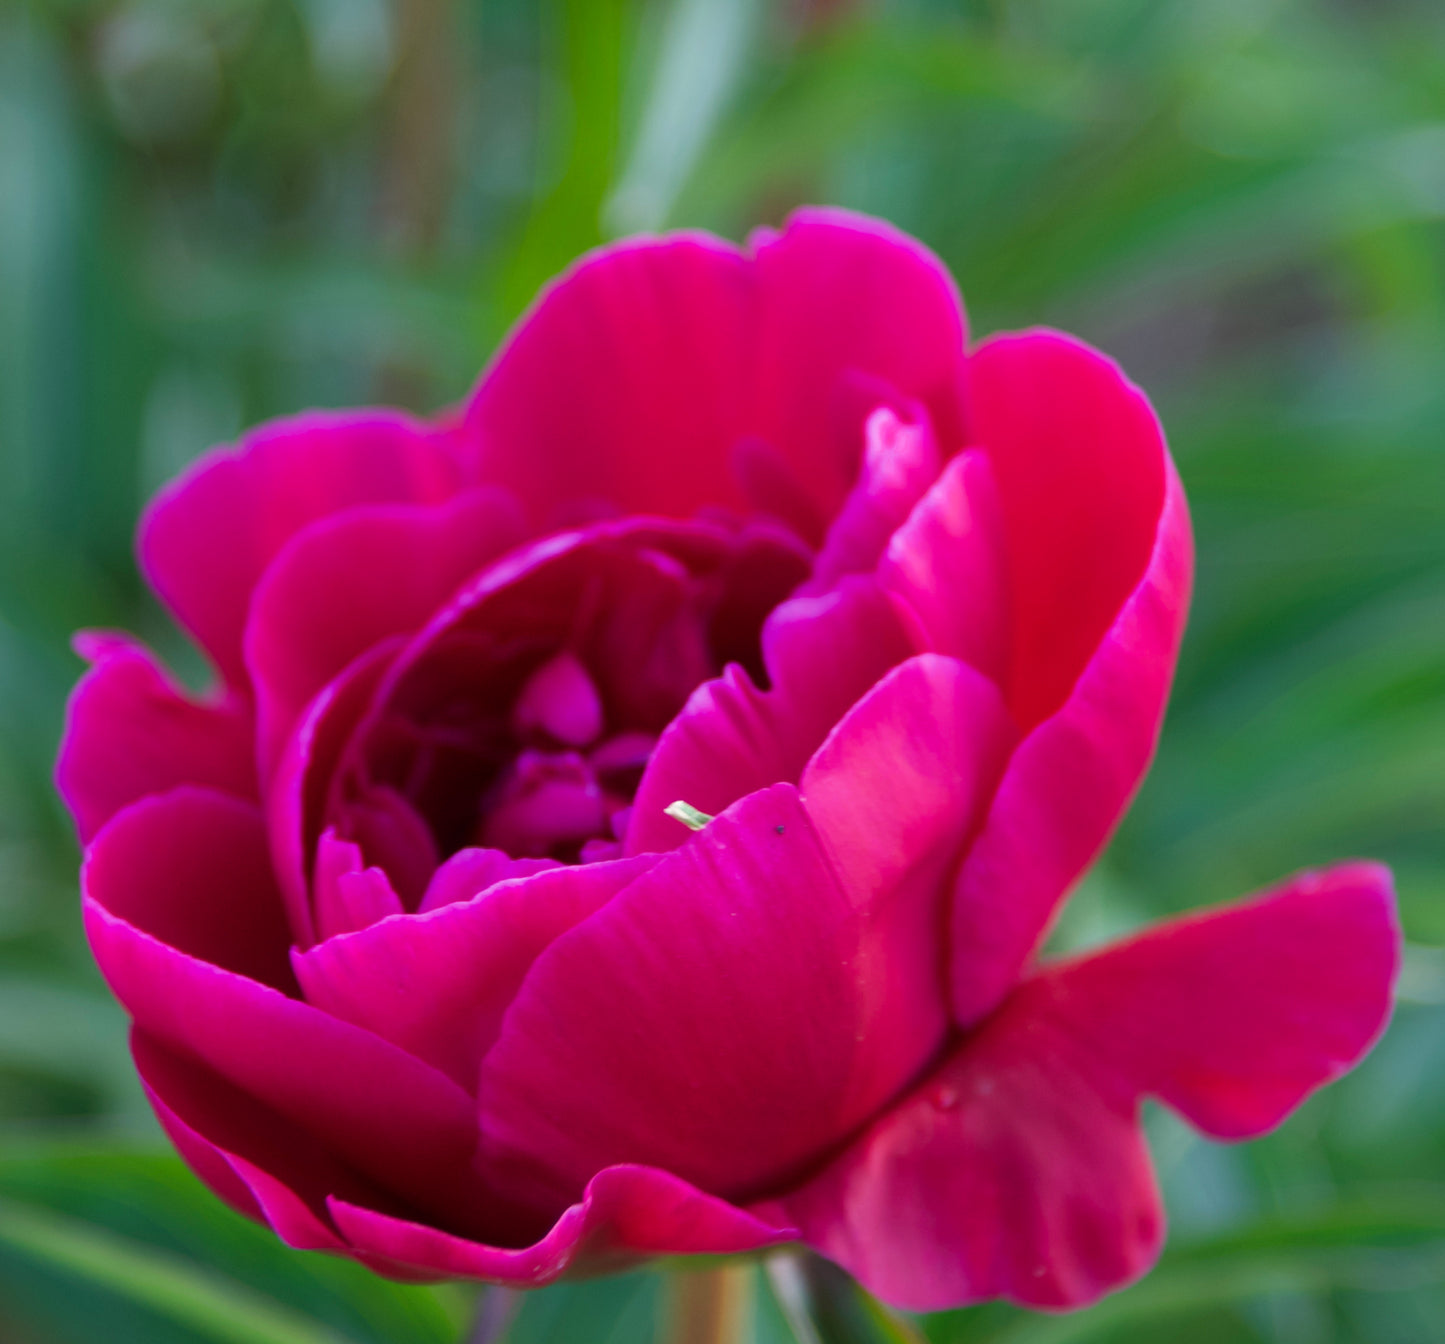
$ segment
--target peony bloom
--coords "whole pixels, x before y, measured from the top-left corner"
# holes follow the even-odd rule
[[[339,1251],[394,1276],[467,1276],[529,1286],[662,1254],[737,1252],[801,1239],[892,1303],[927,1310],[1000,1295],[1035,1306],[1078,1306],[1142,1273],[1158,1253],[1164,1223],[1138,1116],[1147,1095],[1221,1139],[1262,1134],[1363,1055],[1386,1022],[1398,945],[1388,874],[1361,863],[1295,878],[1274,891],[1061,963],[1034,959],[1060,901],[1111,834],[1153,751],[1185,616],[1192,556],[1184,498],[1151,407],[1110,361],[1069,337],[1040,330],[967,345],[959,299],[938,261],[887,225],[811,210],[740,249],[696,233],[628,242],[587,257],[539,300],[459,413],[428,424],[389,411],[300,415],[208,455],[154,503],[140,528],[140,560],[154,589],[215,665],[221,688],[194,700],[124,636],[82,636],[92,667],[74,695],[57,777],[83,836],[85,924],[100,968],[134,1020],[133,1056],[165,1131],[215,1193],[295,1246]]]

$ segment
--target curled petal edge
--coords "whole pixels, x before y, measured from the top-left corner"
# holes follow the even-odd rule
[[[568,1273],[615,1272],[659,1256],[740,1253],[796,1241],[797,1230],[786,1223],[777,1224],[703,1192],[679,1178],[656,1168],[627,1164],[605,1168],[590,1180],[581,1200],[567,1208],[545,1236],[530,1246],[514,1249],[490,1246],[335,1199],[328,1201],[332,1218],[354,1253],[398,1264],[418,1276],[476,1279],[519,1287],[540,1287]]]

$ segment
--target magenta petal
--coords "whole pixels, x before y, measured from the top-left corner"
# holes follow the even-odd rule
[[[1045,969],[1039,979],[1052,983],[1059,1014],[1122,1074],[1212,1135],[1228,1139],[1251,1138],[1278,1125],[1306,1096],[1353,1067],[1380,1035],[1389,1017],[1401,943],[1390,874],[1377,864],[1355,863],[1297,876],[1261,896],[1165,923],[1097,954]]]
[[[872,1290],[896,1305],[928,1311],[1001,1295],[1034,1307],[1079,1307],[1143,1272],[1156,1256],[1164,1224],[1137,1118],[1140,1097],[1155,1095],[1211,1134],[1232,1139],[1253,1136],[1275,1126],[1310,1093],[1357,1063],[1388,1018],[1400,944],[1388,874],[1374,865],[1356,864],[1298,877],[1262,897],[1170,922],[1123,944],[1046,969],[1020,986],[926,1083],[867,1130],[821,1174],[783,1202],[808,1241],[844,1265]]]
[[[248,800],[257,796],[251,716],[245,706],[233,700],[207,702],[190,699],[169,679],[148,652],[125,637],[91,633],[78,638],[77,647],[95,663],[73,691],[56,771],[56,784],[71,811],[82,841],[87,843],[118,810],[142,798],[188,784],[217,789]]]
[[[1189,532],[1182,494],[1171,468],[1170,488],[1160,525],[1159,542],[1147,576],[1128,602],[1062,709],[1031,732],[1015,751],[992,803],[989,815],[961,870],[955,890],[953,924],[954,1012],[961,1025],[971,1023],[997,1003],[1035,948],[1064,894],[1104,846],[1143,776],[1156,744],[1183,623],[1189,576]]]
[[[212,1192],[232,1209],[253,1220],[269,1223],[262,1200],[230,1160],[230,1155],[183,1120],[162,1096],[159,1088],[148,1075],[149,1050],[159,1051],[167,1061],[178,1061],[178,1057],[131,1029],[132,1058],[147,1098],[162,1128],[187,1164]],[[320,1221],[293,1192],[294,1204],[283,1217],[290,1223],[293,1215],[306,1227],[305,1240],[321,1245],[317,1232]]]
[[[270,424],[248,435],[237,448],[214,449],[156,498],[141,524],[139,546],[142,567],[156,591],[214,661],[229,684],[240,689],[247,683],[241,642],[252,592],[271,560],[298,530],[319,519],[354,506],[377,503],[440,503],[461,487],[460,473],[445,435],[393,411],[311,412]]]
[[[462,582],[522,537],[516,503],[496,490],[472,490],[438,507],[393,504],[359,507],[319,520],[297,533],[278,554],[256,586],[245,634],[246,661],[256,692],[263,767],[269,772],[306,704],[356,658],[387,637],[416,632]]]
[[[438,1277],[480,1279],[520,1287],[539,1287],[567,1273],[615,1272],[657,1255],[737,1254],[793,1240],[797,1234],[791,1226],[771,1224],[720,1199],[707,1195],[667,1172],[642,1166],[622,1165],[606,1168],[591,1179],[580,1202],[568,1207],[543,1239],[521,1249],[504,1249],[462,1239],[430,1227],[333,1200],[331,1208],[336,1222],[356,1249]]]
[[[608,501],[623,513],[692,514],[701,504],[744,504],[729,476],[726,448],[744,429],[741,389],[746,385],[753,297],[750,266],[733,246],[704,235],[681,235],[662,241],[622,242],[586,257],[549,286],[520,323],[472,395],[465,428],[478,447],[480,476],[513,490],[540,523],[551,523],[591,502]]]
[[[598,690],[582,663],[571,650],[564,650],[537,669],[522,688],[513,711],[514,725],[520,734],[541,732],[557,742],[573,748],[585,747],[596,740],[603,728],[604,710]]]
[[[941,465],[938,447],[926,418],[907,420],[886,406],[872,412],[865,423],[863,452],[858,478],[830,528],[814,565],[813,576],[805,591],[826,592],[843,574],[872,572],[893,535],[936,479]]]
[[[325,939],[365,928],[389,916],[403,914],[402,903],[385,872],[379,868],[366,866],[360,847],[352,842],[340,840],[332,829],[322,835],[317,852],[313,884],[313,909],[319,936]]]
[[[886,223],[838,209],[812,208],[794,212],[780,233],[760,229],[750,238],[762,301],[753,360],[756,382],[753,433],[783,449],[827,518],[838,511],[857,473],[856,449],[841,454],[840,417],[856,399],[858,383],[887,387],[896,397],[921,404],[945,452],[964,441],[964,353],[966,330],[961,302],[950,273],[926,247]]]
[[[326,940],[292,959],[307,1000],[335,1016],[368,1029],[445,1072],[466,1088],[473,1091],[481,1059],[495,1039],[504,1013],[537,956],[555,939],[600,908],[655,860],[644,858],[615,863],[551,868],[532,877],[507,882],[470,901],[448,904],[421,915],[397,915],[358,932]]]
[[[769,617],[762,631],[763,656],[771,683],[769,694],[775,721],[786,736],[789,757],[801,766],[853,704],[891,668],[926,647],[909,612],[884,592],[871,577],[845,576],[833,591],[821,597],[800,597],[780,604]]]
[[[381,1197],[305,1131],[233,1087],[207,1069],[177,1054],[143,1032],[133,1033],[132,1051],[143,1085],[164,1129],[193,1169],[225,1201],[240,1212],[269,1224],[288,1245],[310,1249],[342,1249],[344,1244],[330,1223],[325,1204],[327,1196],[344,1193],[353,1200],[369,1203]]]
[[[405,641],[398,637],[374,647],[358,659],[320,693],[303,714],[277,768],[266,802],[268,831],[274,868],[285,902],[293,937],[304,948],[316,939],[310,892],[314,851],[322,833],[326,801],[335,770],[371,702],[371,697]]]
[[[1114,362],[1072,337],[1045,329],[997,337],[983,343],[968,359],[972,438],[989,452],[1003,513],[1012,621],[1009,702],[1018,720],[1029,727],[1061,709],[1097,648],[1117,626],[1126,603],[1163,568],[1168,568],[1175,626],[1182,627],[1187,602],[1191,549],[1181,497],[1170,503],[1177,488],[1161,428],[1147,399]],[[1172,638],[1140,650],[1138,662],[1172,667],[1178,628]],[[1179,515],[1172,529],[1164,524],[1171,509]]]
[[[993,1008],[1032,952],[1064,894],[1106,843],[1147,768],[1156,743],[1188,605],[1193,551],[1184,496],[1149,405],[1110,362],[1076,342],[1048,332],[989,342],[970,362],[979,418],[1004,505],[1013,606],[1012,663],[1006,689],[1010,707],[1025,727],[1062,692],[1066,698],[1033,727],[1015,753],[957,883],[953,923],[955,1016],[965,1026]]]
[[[760,693],[741,669],[731,668],[722,677],[701,685],[661,737],[637,791],[624,842],[628,854],[673,849],[688,837],[687,829],[663,810],[679,798],[713,816],[747,794],[775,782],[795,782],[809,758],[847,710],[892,667],[917,651],[907,614],[869,578],[847,576],[827,595],[790,599],[773,611],[763,630],[764,660],[773,685]]]
[[[882,589],[903,600],[919,620],[929,648],[971,664],[1004,686],[1008,680],[1010,628],[1002,511],[989,457],[984,451],[975,448],[953,458],[888,543],[877,572]]]
[[[946,1015],[936,975],[936,931],[926,931],[932,972],[914,977],[924,953],[904,941],[914,928],[890,909],[890,892],[855,892],[837,874],[792,785],[778,785],[743,799],[542,953],[518,992],[483,1068],[480,1087],[485,1161],[499,1183],[534,1203],[575,1198],[593,1174],[620,1161],[660,1166],[707,1190],[729,1197],[752,1195],[783,1179],[849,1132],[909,1078],[938,1046]]]
[[[1157,1255],[1165,1226],[1149,1157],[1139,1128],[1136,1093],[1120,1084],[1050,1016],[1021,994],[967,1040],[929,1080],[872,1125],[820,1174],[782,1203],[808,1243],[849,1270],[869,1290],[896,1307],[929,1312],[1001,1296],[1031,1307],[1079,1307],[1146,1271]]]
[[[926,653],[897,666],[844,717],[803,771],[800,787],[807,812],[826,845],[843,882],[862,897],[885,901],[924,883],[914,916],[924,921],[905,947],[927,959],[913,968],[894,967],[904,980],[922,976],[928,960],[936,958],[936,938],[946,915],[947,878],[989,796],[1015,734],[998,687],[983,674],[954,659]]]
[[[114,915],[182,953],[284,991],[296,988],[287,957],[289,938],[284,909],[270,869],[263,819],[256,805],[203,789],[189,787],[145,799],[118,813],[87,849],[81,875],[82,889]]]
[[[782,232],[755,234],[750,255],[705,234],[615,243],[586,258],[545,291],[476,388],[467,412],[466,433],[477,446],[482,476],[513,489],[539,520],[575,515],[586,506],[609,500],[621,512],[689,516],[704,505],[746,509],[745,483],[764,486],[766,508],[780,495],[788,499],[781,516],[829,518],[847,494],[857,469],[856,447],[846,452],[837,422],[848,380],[862,374],[924,405],[943,443],[961,441],[964,327],[956,291],[942,265],[920,245],[883,223],[840,211],[808,210],[794,214]],[[735,461],[734,445],[759,439],[781,455],[749,453],[745,465]]]
[[[223,887],[235,856],[217,848],[209,884],[187,866],[182,846],[195,818],[177,810],[163,832],[170,843],[140,844],[145,834],[163,834],[153,815],[176,799],[172,798],[141,804],[118,817],[96,842],[85,871],[85,923],[95,957],[110,986],[144,1032],[203,1063],[227,1081],[307,1130],[359,1171],[415,1204],[446,1211],[464,1199],[475,1134],[471,1098],[441,1074],[382,1040],[251,979],[202,960],[159,939],[167,924],[154,916],[161,909],[168,918],[187,901],[202,909]],[[150,918],[155,935],[132,923],[117,911]],[[149,897],[143,909],[134,894],[145,885],[164,895]],[[227,927],[212,906],[216,929]],[[121,868],[122,844],[132,851]]]
[[[499,883],[561,867],[556,858],[514,858],[502,850],[477,850],[459,850],[436,870],[416,911],[421,915],[462,900],[470,900]]]
[[[717,815],[744,796],[775,782],[794,781],[807,754],[790,748],[789,736],[766,693],[759,692],[743,669],[733,665],[720,677],[706,682],[691,695],[683,709],[663,733],[644,772],[627,819],[624,849],[629,854],[660,852],[678,847],[691,836],[689,828],[665,811],[672,803],[682,800],[707,815]]]
[[[468,848],[451,855],[436,871],[418,907],[418,913],[426,913],[453,903],[471,900],[499,882],[526,877],[560,866],[558,861],[550,859],[517,859],[498,849]]]

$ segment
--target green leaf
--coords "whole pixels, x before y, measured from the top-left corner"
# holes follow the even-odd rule
[[[83,1280],[190,1330],[197,1339],[224,1344],[345,1344],[345,1337],[217,1274],[147,1246],[76,1221],[7,1200],[0,1202],[0,1244],[19,1256]]]
[[[452,1344],[470,1308],[470,1292],[394,1284],[343,1258],[288,1249],[272,1232],[229,1210],[196,1180],[176,1156],[115,1147],[52,1144],[0,1150],[0,1196],[8,1207],[110,1240],[173,1267],[179,1265],[207,1282],[215,1280],[294,1319],[312,1322],[311,1329],[361,1344]],[[108,1280],[89,1305],[99,1312],[116,1293]],[[187,1324],[185,1338],[210,1338]],[[46,1262],[55,1271],[66,1269],[60,1261]]]
[[[633,1344],[654,1338],[655,1325],[664,1299],[662,1275],[654,1271],[641,1271],[609,1278],[580,1282],[564,1282],[524,1294],[517,1313],[505,1336],[506,1344],[561,1344],[565,1341],[586,1340],[590,1344]]]

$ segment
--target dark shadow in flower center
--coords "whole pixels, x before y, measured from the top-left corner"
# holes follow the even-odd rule
[[[384,868],[406,907],[414,909],[439,862],[461,849],[480,846],[513,856],[576,863],[616,857],[631,802],[657,738],[696,687],[735,661],[765,685],[759,637],[764,618],[808,573],[810,555],[788,533],[769,526],[629,519],[552,537],[513,554],[471,581],[398,656],[383,676],[330,781],[325,823],[360,846],[367,863]]]

